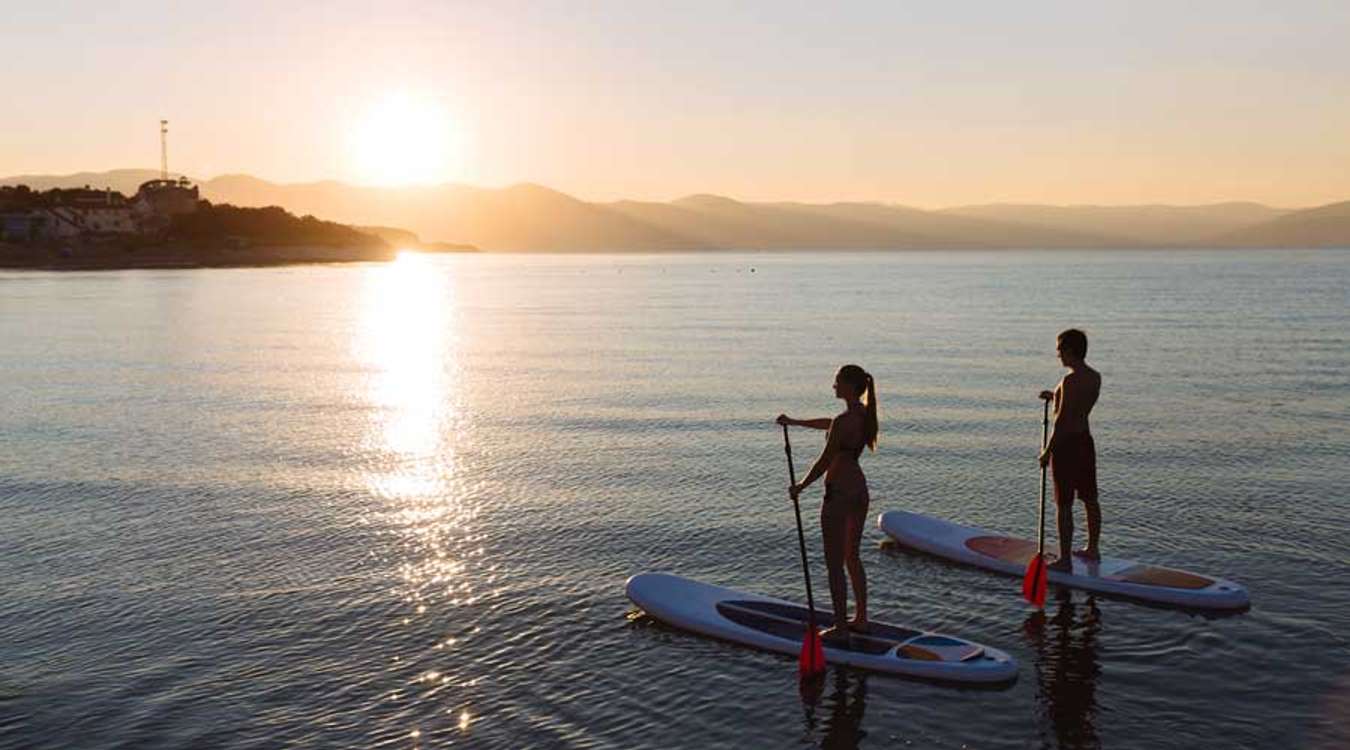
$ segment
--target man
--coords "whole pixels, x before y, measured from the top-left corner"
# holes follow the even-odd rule
[[[1040,457],[1041,467],[1049,465],[1053,474],[1060,556],[1049,568],[1070,572],[1073,529],[1073,502],[1075,495],[1083,500],[1087,517],[1088,539],[1086,546],[1072,554],[1094,562],[1100,560],[1099,543],[1101,521],[1096,474],[1095,446],[1089,428],[1089,415],[1099,396],[1101,384],[1101,375],[1086,364],[1087,337],[1080,329],[1067,329],[1057,336],[1057,350],[1061,363],[1070,370],[1053,391],[1042,391],[1040,398],[1054,400],[1054,429]]]

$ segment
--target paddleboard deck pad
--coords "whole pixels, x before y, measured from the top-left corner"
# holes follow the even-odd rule
[[[712,585],[666,573],[643,573],[629,578],[624,589],[629,599],[652,617],[673,626],[707,636],[793,656],[799,653],[808,625],[808,608],[782,600]],[[996,684],[1011,681],[1017,674],[1017,662],[1004,652],[959,638],[890,624],[870,622],[868,635],[855,635],[847,644],[826,642],[824,648],[827,664],[842,664],[866,670],[929,679],[966,683]],[[821,630],[833,624],[833,614],[817,608],[816,621]]]
[[[1072,572],[1049,570],[1048,581],[1053,584],[1158,603],[1198,609],[1235,610],[1249,607],[1248,592],[1243,586],[1232,581],[1180,570],[1109,557],[1094,562],[1074,556],[1072,560]],[[1023,576],[1029,562],[1037,550],[1037,543],[920,514],[902,511],[887,511],[878,516],[878,525],[883,532],[904,546],[944,558],[1013,576]]]

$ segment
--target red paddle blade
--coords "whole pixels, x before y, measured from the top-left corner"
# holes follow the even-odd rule
[[[1038,608],[1044,607],[1048,583],[1047,577],[1048,573],[1043,555],[1037,554],[1029,561],[1026,573],[1023,580],[1022,592],[1025,599]]]
[[[1027,566],[1022,583],[1022,596],[1029,602],[1033,601],[1033,591],[1035,581],[1039,567],[1043,562],[1041,557],[1038,553],[1030,559]]]
[[[1033,604],[1038,608],[1043,608],[1046,600],[1048,584],[1048,568],[1043,559],[1033,590]]]
[[[799,657],[799,678],[804,679],[812,678],[825,672],[825,659],[822,641],[819,634],[815,628],[808,627]]]

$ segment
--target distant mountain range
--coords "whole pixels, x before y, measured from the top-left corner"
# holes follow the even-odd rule
[[[497,189],[456,185],[398,188],[359,187],[332,181],[281,185],[246,175],[226,175],[199,182],[203,198],[243,206],[279,205],[291,212],[354,225],[403,228],[433,241],[468,243],[485,250],[544,251],[644,251],[836,249],[888,249],[1350,247],[1350,201],[1296,211],[1240,202],[1195,206],[1064,206],[1008,204],[965,206],[932,211],[891,204],[858,202],[822,204],[784,202],[752,203],[714,195],[696,195],[669,202],[587,202],[539,185],[523,184]],[[159,174],[149,170],[116,170],[59,176],[24,175],[0,179],[0,185],[24,184],[40,189],[89,185],[133,194],[140,183]]]

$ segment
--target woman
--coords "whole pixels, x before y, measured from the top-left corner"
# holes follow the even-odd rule
[[[799,420],[780,414],[776,423],[828,430],[826,446],[803,480],[789,489],[793,499],[823,474],[825,478],[825,494],[820,517],[835,625],[822,633],[823,638],[836,641],[846,639],[850,632],[866,633],[868,629],[866,579],[859,553],[862,532],[867,516],[869,497],[867,483],[858,461],[864,446],[875,450],[879,427],[874,379],[858,365],[849,364],[839,369],[834,382],[834,395],[845,402],[846,410],[834,418]],[[847,620],[847,591],[845,569],[855,597],[855,615],[852,621]]]

